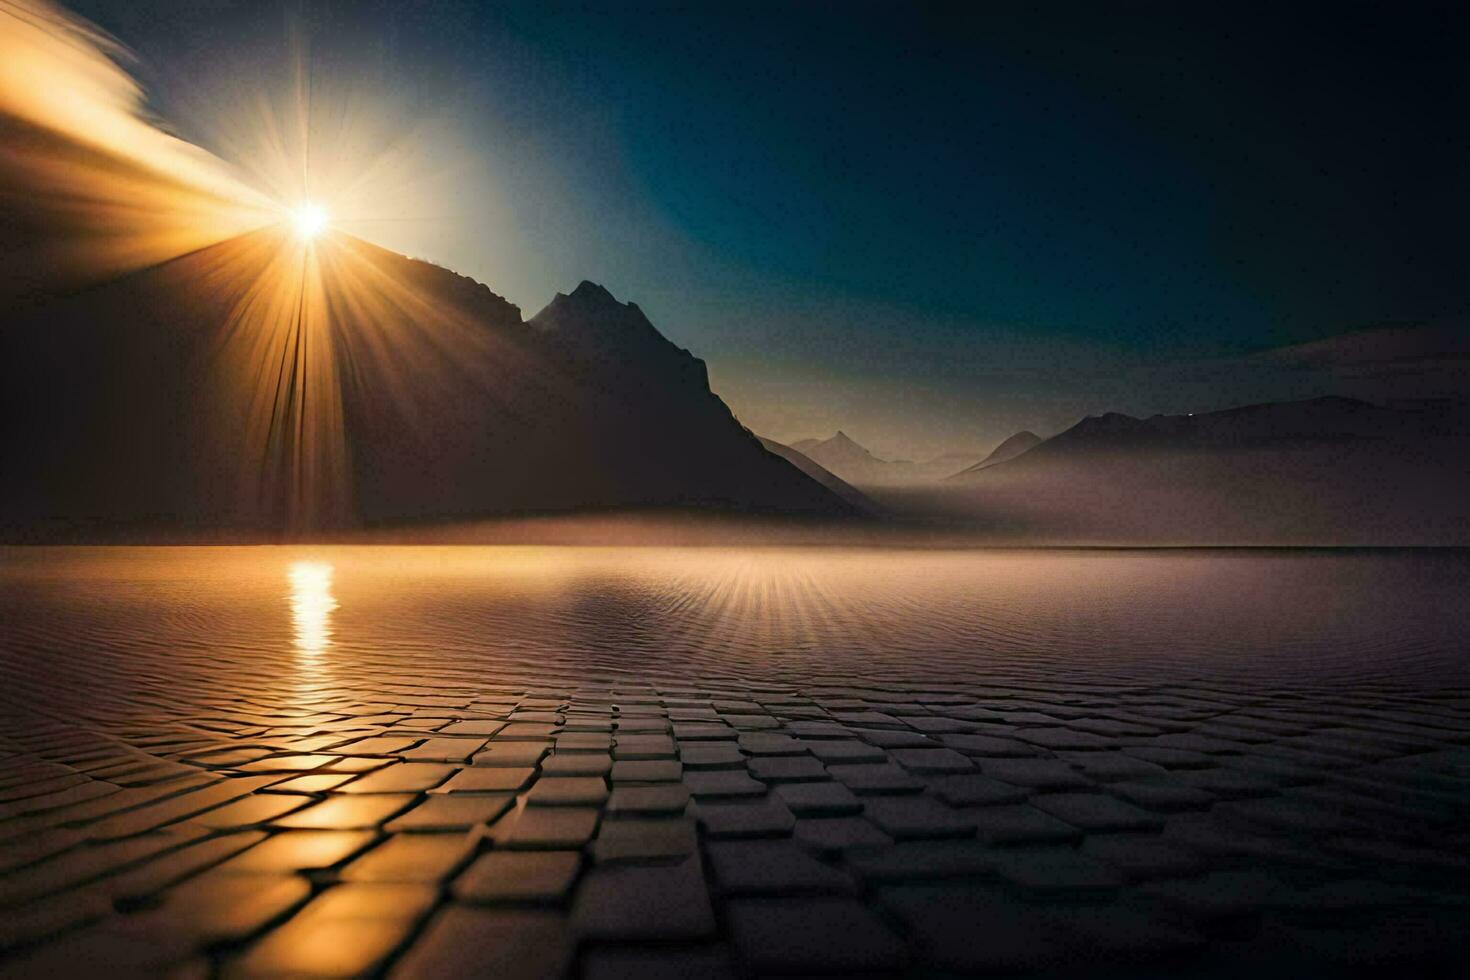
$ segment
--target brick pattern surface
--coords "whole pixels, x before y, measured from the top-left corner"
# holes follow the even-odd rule
[[[997,683],[784,683],[778,669],[762,684],[636,675],[499,680],[437,661],[405,677],[365,666],[338,680],[273,692],[266,682],[234,691],[177,684],[159,664],[138,664],[148,696],[91,704],[86,723],[9,694],[0,727],[0,972],[24,977],[90,974],[656,976],[1094,970],[1122,975],[1298,966],[1308,976],[1405,963],[1437,968],[1457,958],[1470,907],[1470,691],[1374,688],[1214,689],[1167,680],[1111,684]]]

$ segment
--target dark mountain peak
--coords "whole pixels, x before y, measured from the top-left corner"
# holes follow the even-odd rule
[[[668,343],[636,304],[619,302],[613,294],[601,285],[584,280],[569,294],[558,293],[548,305],[527,322],[548,333],[598,335],[604,342],[609,334],[621,334]]]
[[[40,307],[0,332],[0,456],[28,461],[0,481],[0,534],[45,534],[49,528],[238,528],[268,534],[595,507],[698,507],[818,515],[850,515],[858,509],[786,460],[769,454],[709,389],[702,362],[665,339],[638,309],[589,282],[557,298],[527,324],[516,307],[469,277],[340,235],[322,240],[321,343],[308,360],[276,324],[273,306],[236,330],[242,296],[271,272],[281,244],[262,232],[233,239]],[[261,364],[280,365],[293,386],[256,444],[239,431],[261,405],[255,382]],[[233,271],[220,289],[199,289],[223,267]],[[306,385],[327,397],[296,398]],[[269,339],[270,350],[237,340]]]
[[[559,294],[527,323],[572,361],[593,368],[605,379],[617,378],[624,385],[630,376],[640,376],[643,384],[655,386],[663,384],[690,385],[708,392],[708,378],[704,362],[666,338],[636,304],[619,302],[605,287],[585,280],[570,294]]]
[[[568,297],[583,303],[591,304],[596,303],[606,305],[621,305],[605,286],[583,279]]]

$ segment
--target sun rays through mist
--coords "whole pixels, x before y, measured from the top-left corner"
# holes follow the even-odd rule
[[[339,230],[338,217],[371,222],[379,189],[409,182],[412,165],[402,139],[346,92],[313,86],[305,36],[291,36],[283,76],[240,98],[238,117],[215,119],[209,127],[229,161],[172,134],[153,118],[126,49],[95,27],[42,0],[0,0],[0,205],[13,215],[14,234],[0,240],[0,296],[23,305],[182,260],[179,286],[204,308],[229,310],[212,334],[200,381],[187,382],[197,410],[198,436],[226,472],[215,475],[235,509],[301,531],[344,525],[353,519],[351,454],[344,416],[343,383],[361,375],[363,359],[375,362],[375,377],[393,377],[391,365],[412,357],[453,370],[441,331],[466,335],[472,326],[436,310],[365,243]],[[382,328],[350,345],[358,364],[346,364],[337,315],[350,314],[365,325],[402,321],[407,310],[432,327],[388,337]],[[411,395],[389,384],[381,400],[412,417]]]

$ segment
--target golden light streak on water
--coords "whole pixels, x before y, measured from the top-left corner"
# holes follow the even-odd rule
[[[294,635],[294,647],[300,653],[314,659],[331,645],[332,630],[331,615],[340,606],[332,593],[333,565],[327,562],[311,561],[298,561],[290,564],[287,575],[290,586],[290,606]]]

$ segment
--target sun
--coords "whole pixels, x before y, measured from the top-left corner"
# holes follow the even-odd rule
[[[291,221],[296,234],[300,238],[306,240],[314,239],[326,229],[328,222],[328,216],[326,210],[319,205],[308,202],[291,211]]]

